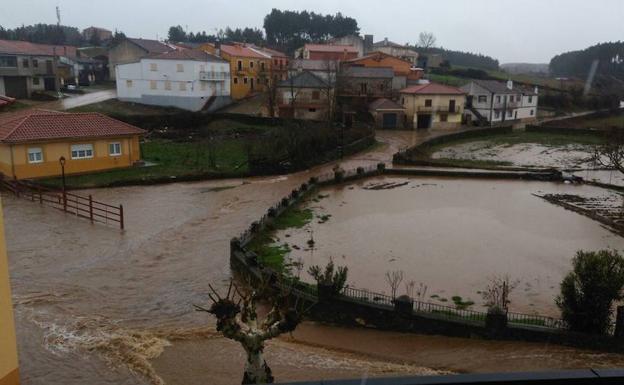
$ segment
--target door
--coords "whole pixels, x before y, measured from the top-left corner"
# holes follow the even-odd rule
[[[254,89],[254,78],[251,78],[250,81],[250,87],[253,92]]]
[[[455,100],[450,100],[449,103],[449,111],[450,113],[454,113],[455,111],[455,102],[456,104]]]
[[[396,128],[397,124],[397,114],[395,113],[384,113],[383,115],[382,124],[382,128]]]
[[[431,124],[432,115],[430,114],[418,114],[417,117],[417,128],[420,129],[426,129],[430,128]]]
[[[27,81],[27,77],[11,77],[5,76],[4,78],[5,92],[6,96],[20,99],[21,98],[27,98],[28,96]]]

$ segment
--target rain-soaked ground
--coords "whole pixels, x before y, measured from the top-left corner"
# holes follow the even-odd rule
[[[390,295],[390,288],[384,277],[387,271],[402,271],[405,275],[398,294],[404,294],[404,284],[412,280],[428,288],[424,301],[453,306],[452,297],[461,297],[463,301],[475,302],[474,310],[483,310],[480,292],[488,285],[490,277],[508,275],[517,286],[512,293],[510,311],[534,313],[557,317],[559,313],[554,303],[562,278],[571,267],[571,261],[577,250],[594,250],[602,248],[624,249],[624,239],[589,218],[551,204],[533,194],[572,194],[592,197],[602,202],[614,198],[621,204],[622,198],[603,189],[585,185],[520,181],[440,178],[410,178],[385,176],[322,189],[302,206],[314,211],[315,219],[303,228],[283,230],[277,233],[278,243],[291,246],[290,259],[304,262],[302,279],[312,282],[312,278],[305,273],[310,265],[325,266],[330,259],[349,268],[349,285]],[[313,249],[307,245],[312,237],[315,241]]]
[[[12,285],[15,305],[22,380],[24,384],[136,384],[165,382],[169,384],[232,384],[240,382],[242,349],[214,334],[214,322],[209,316],[192,311],[192,303],[207,303],[208,283],[226,282],[229,277],[229,240],[265,212],[266,208],[313,175],[328,172],[334,163],[288,176],[90,190],[96,200],[125,204],[127,231],[87,222],[37,204],[7,196],[3,198]],[[279,380],[342,377],[431,372],[428,368],[455,371],[484,371],[599,366],[624,366],[624,356],[592,353],[537,344],[505,343],[389,333],[358,329],[347,329],[304,323],[294,334],[294,342],[288,336],[270,343],[267,352]],[[416,144],[431,133],[409,132],[380,132],[377,137],[383,144],[343,162],[345,169],[388,160],[400,148]],[[551,239],[550,248],[559,248]]]

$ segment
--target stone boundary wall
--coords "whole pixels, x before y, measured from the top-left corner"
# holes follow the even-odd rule
[[[376,167],[362,168],[348,171],[340,170],[318,177],[313,177],[275,205],[269,208],[261,219],[252,223],[249,228],[238,237],[232,239],[230,245],[230,263],[234,274],[248,276],[250,282],[269,281],[276,290],[288,290],[291,296],[312,306],[306,317],[313,320],[347,326],[356,326],[403,332],[444,335],[457,337],[523,341],[549,343],[611,351],[624,352],[622,341],[614,337],[576,333],[566,330],[560,320],[534,315],[511,313],[502,316],[467,310],[458,310],[451,307],[414,301],[393,300],[385,295],[349,288],[345,289],[341,295],[332,296],[320,295],[313,286],[292,281],[287,288],[280,274],[272,268],[263,266],[257,255],[246,249],[246,245],[261,231],[287,208],[297,205],[320,187],[340,184],[382,175],[397,176],[448,176],[459,177],[536,180],[560,180],[560,173],[504,172],[476,172],[398,169],[386,169],[385,164],[380,162]]]
[[[605,135],[607,131],[598,129],[586,128],[580,128],[560,127],[552,126],[532,125],[528,125],[524,128],[526,132],[546,133],[565,134],[595,135],[596,136]]]

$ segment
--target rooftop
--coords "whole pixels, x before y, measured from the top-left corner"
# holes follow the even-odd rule
[[[238,57],[257,58],[262,59],[266,59],[270,58],[270,54],[263,53],[246,45],[242,44],[238,44],[228,45],[222,44],[220,48],[222,53],[225,53],[231,56]]]
[[[474,83],[489,91],[493,93],[500,94],[508,94],[521,93],[527,95],[536,95],[535,90],[525,86],[521,85],[513,84],[512,89],[509,89],[506,82],[493,80],[473,80]]]
[[[30,109],[13,113],[3,114],[0,118],[0,143],[23,143],[74,138],[87,138],[110,137],[143,134],[147,131],[98,113],[67,113],[55,111],[38,109]]]
[[[335,61],[317,60],[299,59],[295,59],[290,61],[289,69],[293,70],[297,70],[299,69],[313,71],[326,71],[329,69],[334,72],[337,69],[338,65]]]
[[[400,93],[409,94],[417,94],[434,95],[438,94],[447,95],[464,95],[465,93],[463,90],[455,87],[440,84],[436,83],[428,83],[426,84],[420,84],[411,86],[404,89],[400,91]]]
[[[381,98],[376,100],[369,104],[369,109],[372,110],[405,110],[405,108],[401,105],[391,100],[385,98]]]
[[[56,55],[60,56],[75,57],[77,56],[77,47],[66,45],[55,45],[31,43],[32,42],[13,40],[0,40],[0,53],[9,54],[39,55],[46,56],[52,56]]]
[[[354,66],[346,68],[343,72],[344,76],[348,77],[365,78],[394,78],[394,72],[393,68],[389,67],[364,67]]]
[[[191,49],[181,49],[153,55],[149,56],[150,59],[169,60],[185,60],[200,61],[204,62],[207,61],[211,61],[228,62],[224,60],[224,59],[201,50]]]
[[[340,45],[318,44],[305,44],[304,48],[310,51],[327,52],[339,52],[358,53],[358,50],[354,47],[350,45]]]
[[[145,50],[149,53],[163,53],[172,50],[172,48],[166,44],[157,40],[146,39],[138,38],[127,38],[127,40],[131,42]]]
[[[279,83],[279,87],[308,88],[326,88],[329,84],[323,80],[319,77],[308,71],[304,71],[290,78]]]

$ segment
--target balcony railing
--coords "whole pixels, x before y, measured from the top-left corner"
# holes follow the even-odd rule
[[[432,112],[449,113],[459,113],[461,109],[457,106],[451,108],[450,106],[418,106],[417,109],[418,112],[429,112],[434,113]]]
[[[228,79],[228,74],[227,72],[205,71],[200,71],[199,75],[199,79],[202,80],[206,81],[215,80],[224,80]]]

